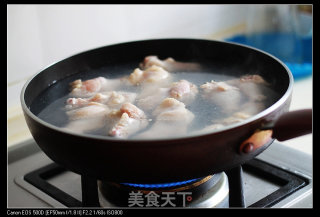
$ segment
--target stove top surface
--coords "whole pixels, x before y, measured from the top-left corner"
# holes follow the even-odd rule
[[[243,165],[243,172],[244,196],[246,207],[261,207],[272,198],[276,198],[274,202],[269,203],[268,207],[278,208],[283,207],[309,208],[313,207],[312,188],[312,158],[310,155],[294,150],[275,141],[270,147],[253,160]],[[61,208],[70,207],[66,203],[36,187],[25,179],[26,175],[35,171],[39,171],[45,167],[56,167],[59,171],[53,175],[45,177],[44,181],[60,191],[68,198],[73,198],[76,204],[81,204],[82,199],[81,184],[81,176],[72,172],[64,170],[49,159],[38,147],[34,140],[29,140],[21,144],[8,150],[8,208],[19,208],[23,207],[34,208],[46,208],[50,207]],[[296,183],[294,177],[298,177],[303,183]],[[264,172],[257,172],[257,167],[261,167]],[[276,172],[270,172],[272,168],[277,168]],[[105,206],[110,207],[114,205],[106,203]],[[298,186],[291,190],[293,185]]]

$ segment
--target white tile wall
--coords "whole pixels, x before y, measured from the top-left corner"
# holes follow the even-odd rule
[[[43,64],[43,55],[41,45],[41,39],[39,33],[40,30],[38,24],[37,7],[32,5],[24,6],[26,5],[8,5],[7,8],[7,67],[8,83],[10,84],[18,81],[25,78],[29,75],[36,72]]]
[[[107,5],[7,5],[7,58],[8,92],[8,105],[18,104],[21,84],[27,78],[36,73],[46,66],[76,53],[101,46],[120,42],[152,38],[175,37],[195,37],[200,38],[231,27],[245,21],[245,14],[246,6],[238,5],[144,5]]]

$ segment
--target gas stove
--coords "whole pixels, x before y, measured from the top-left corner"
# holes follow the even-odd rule
[[[35,141],[31,139],[8,149],[8,208],[47,208],[94,207],[119,208],[134,207],[158,207],[222,208],[233,207],[272,207],[277,208],[284,207],[307,208],[313,207],[312,172],[312,156],[275,142],[266,150],[255,158],[241,166],[219,173],[180,182],[147,184],[139,183],[120,183],[106,182],[99,180],[92,180],[67,170],[57,164],[50,159],[40,150]]]

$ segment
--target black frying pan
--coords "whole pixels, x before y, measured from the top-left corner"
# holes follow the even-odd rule
[[[276,58],[259,50],[237,44],[217,41],[188,39],[160,39],[131,42],[102,47],[75,55],[54,64],[37,74],[26,83],[21,94],[21,102],[27,124],[36,142],[51,159],[68,169],[77,173],[102,180],[121,182],[148,183],[159,183],[184,180],[201,177],[223,171],[244,163],[259,154],[269,146],[275,138],[281,141],[311,132],[311,109],[294,113],[288,113],[293,85],[293,78],[288,68]],[[108,68],[110,72],[118,74],[131,72],[147,55],[156,55],[161,59],[172,57],[179,61],[196,62],[205,64],[209,63],[215,67],[217,72],[238,76],[252,73],[261,75],[279,95],[270,106],[258,114],[240,123],[231,125],[212,133],[168,139],[144,140],[122,140],[107,137],[66,132],[59,128],[40,119],[36,116],[45,106],[68,93],[69,89],[68,82],[80,78],[87,79],[99,76],[99,69]],[[50,94],[42,95],[49,89]]]

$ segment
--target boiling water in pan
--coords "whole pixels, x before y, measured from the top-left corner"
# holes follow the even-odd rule
[[[68,117],[66,114],[65,106],[66,100],[70,97],[69,92],[69,83],[77,79],[81,79],[84,80],[102,76],[109,79],[123,77],[124,75],[128,75],[133,72],[134,67],[127,67],[127,70],[123,70],[121,76],[117,73],[115,68],[105,68],[97,70],[93,70],[89,73],[81,73],[66,78],[52,85],[38,97],[35,101],[38,105],[32,105],[31,108],[37,108],[34,112],[40,118],[50,124],[60,127],[64,127],[68,122]],[[194,101],[185,107],[194,114],[194,118],[192,122],[188,127],[188,135],[195,131],[200,130],[209,125],[212,125],[212,120],[220,120],[231,115],[232,114],[227,114],[218,106],[200,96],[202,92],[200,86],[205,83],[213,80],[216,81],[225,81],[240,78],[234,73],[222,73],[212,66],[204,67],[201,72],[194,72],[190,71],[186,72],[177,72],[171,73],[173,78],[172,81],[186,80],[196,85],[199,91]],[[268,97],[263,101],[266,108],[273,104],[278,96],[271,88],[263,88],[263,94]],[[102,128],[87,132],[89,134],[100,135],[108,137],[108,131],[111,129]],[[115,90],[127,91],[139,93],[141,87],[131,86],[123,86]],[[138,134],[150,128],[156,119],[152,117],[151,112],[145,112],[150,121],[148,127],[129,137],[129,138],[133,138]],[[56,98],[55,93],[61,92],[61,89],[64,90],[64,95]],[[165,138],[168,136],[159,134],[155,136]],[[246,97],[242,97],[243,103],[247,100]],[[136,101],[132,104],[136,105]],[[238,75],[244,75],[244,73]]]

